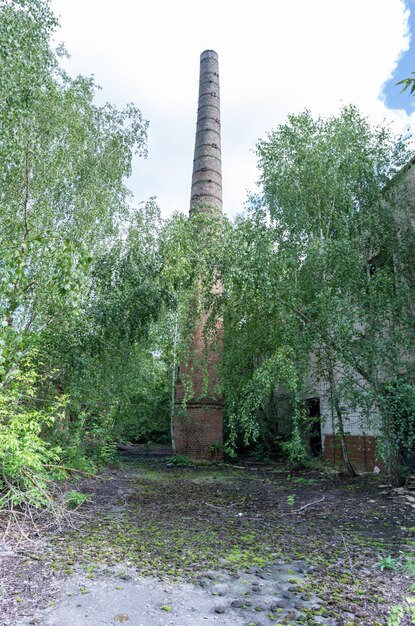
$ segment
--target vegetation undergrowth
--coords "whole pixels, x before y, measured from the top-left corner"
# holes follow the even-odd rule
[[[50,406],[39,408],[35,397],[39,376],[33,366],[34,355],[25,357],[21,364],[21,369],[16,369],[9,373],[7,384],[0,387],[0,507],[13,508],[20,506],[32,506],[36,508],[53,505],[53,500],[50,485],[54,472],[52,468],[58,469],[62,450],[48,443],[42,435],[48,427],[57,427],[65,409],[66,398],[57,398],[51,401]]]

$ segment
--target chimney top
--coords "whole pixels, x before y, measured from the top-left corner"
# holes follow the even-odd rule
[[[218,55],[216,51],[208,49],[208,50],[203,51],[200,56],[201,60],[205,58],[213,58],[217,59],[218,57]]]
[[[200,62],[199,94],[192,181],[190,207],[190,213],[201,212],[209,212],[222,213],[222,188],[221,155],[220,101],[218,54],[212,50],[206,50],[201,53]]]

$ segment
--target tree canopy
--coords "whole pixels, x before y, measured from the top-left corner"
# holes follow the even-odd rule
[[[218,377],[225,399],[228,452],[259,441],[263,452],[279,448],[297,461],[305,458],[305,398],[318,389],[327,401],[346,464],[352,472],[345,444],[349,409],[359,409],[362,429],[378,429],[384,457],[392,473],[398,452],[414,446],[414,352],[413,269],[414,243],[411,155],[404,141],[382,126],[373,126],[351,105],[335,116],[315,119],[308,111],[288,118],[257,145],[260,192],[250,198],[248,212],[234,221],[176,214],[163,221],[154,198],[133,208],[126,183],[135,153],[145,158],[147,123],[136,106],[96,105],[97,86],[91,77],[70,77],[60,65],[65,49],[53,50],[51,41],[58,24],[47,0],[8,0],[0,6],[0,242],[0,488],[2,505],[29,500],[35,507],[49,502],[47,477],[51,466],[90,469],[110,458],[117,441],[168,441],[177,365],[189,359],[195,325],[203,315],[205,341],[211,341],[223,319],[225,347]]]
[[[388,385],[410,384],[414,373],[411,361],[401,356],[413,354],[413,273],[411,261],[414,252],[413,217],[404,175],[397,175],[412,156],[403,141],[384,127],[374,127],[353,107],[345,107],[337,117],[314,120],[309,112],[291,117],[257,145],[262,194],[252,199],[250,213],[235,226],[224,278],[226,300],[225,309],[227,347],[224,358],[231,412],[231,423],[239,423],[248,437],[258,435],[258,408],[279,388],[291,397],[295,439],[298,445],[297,427],[303,398],[324,383],[339,434],[344,432],[344,407],[361,407],[362,429],[379,428],[387,447],[395,435],[385,403]],[[413,446],[412,438],[398,444]]]

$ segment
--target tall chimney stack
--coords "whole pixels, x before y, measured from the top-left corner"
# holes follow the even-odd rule
[[[206,346],[204,330],[207,319],[206,313],[202,313],[194,328],[191,346],[189,362],[179,366],[179,376],[176,388],[176,408],[172,423],[172,442],[174,451],[199,460],[221,460],[223,456],[223,401],[218,389],[217,366],[221,358],[222,330],[221,322],[218,322],[218,338]],[[199,97],[190,205],[190,217],[202,214],[222,216],[221,136],[220,131],[220,109],[218,55],[212,49],[201,53],[200,64]],[[186,399],[185,384],[186,379],[192,382],[193,393],[191,398]],[[205,373],[199,362],[205,355],[208,375],[207,390],[205,383]],[[203,236],[216,236],[207,226]]]
[[[201,53],[200,63],[199,96],[192,182],[190,208],[190,214],[195,212],[216,211],[222,214],[222,188],[221,155],[220,101],[218,54],[212,50],[207,50]]]

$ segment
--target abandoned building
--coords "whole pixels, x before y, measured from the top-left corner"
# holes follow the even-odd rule
[[[208,384],[204,387],[203,372],[195,363],[206,348],[203,334],[204,320],[203,315],[195,330],[192,341],[193,362],[180,366],[176,390],[176,409],[172,427],[173,450],[199,460],[219,460],[223,458],[223,401],[216,390],[217,384],[216,367],[221,357],[221,348],[217,345],[207,347],[207,362]],[[190,218],[208,210],[218,216],[222,216],[221,132],[220,125],[220,102],[218,56],[213,50],[207,50],[201,53],[197,120],[190,205]],[[329,385],[327,381],[316,382],[318,377],[313,376],[313,354],[310,361],[309,391],[305,394],[304,401],[309,420],[309,427],[306,436],[310,453],[334,463],[341,462],[341,452],[330,400]],[[351,409],[344,408],[345,437],[348,454],[352,464],[357,470],[372,471],[383,466],[377,457],[376,442],[378,430],[375,418],[370,426],[363,418],[363,413],[359,408]],[[289,432],[289,408],[283,389],[275,389],[275,395],[278,399],[277,407],[272,409],[277,431],[282,435]],[[415,190],[415,166],[413,160],[406,169],[404,175],[408,179],[411,196]],[[191,398],[184,400],[186,395],[184,381],[187,376],[191,376],[193,385],[193,393]]]

